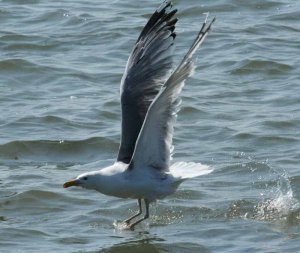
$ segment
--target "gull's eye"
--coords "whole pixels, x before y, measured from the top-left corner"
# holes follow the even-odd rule
[[[83,177],[83,180],[87,180],[89,178],[87,177]]]

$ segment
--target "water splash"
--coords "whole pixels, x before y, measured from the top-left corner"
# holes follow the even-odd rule
[[[285,193],[280,192],[275,198],[262,201],[255,207],[255,213],[254,218],[260,220],[265,220],[269,221],[276,220],[285,220],[292,224],[294,223],[298,224],[300,221],[300,205],[298,201],[294,198],[292,190]]]
[[[135,226],[132,230],[128,224],[123,221],[119,221],[115,220],[113,223],[113,224],[115,231],[115,232],[130,231],[134,231],[136,227]],[[141,223],[137,226],[142,227],[142,230],[148,230],[149,228],[149,223],[146,221]]]
[[[245,198],[233,202],[230,206],[225,215],[225,217],[238,217],[246,219],[252,219],[264,221],[275,221],[283,222],[288,225],[292,226],[300,224],[300,203],[298,199],[294,197],[294,194],[292,186],[290,182],[289,176],[286,170],[271,165],[268,160],[263,161],[259,161],[255,158],[243,153],[238,153],[234,155],[234,159],[241,159],[240,165],[243,169],[245,178],[251,185],[251,192],[249,196],[257,196],[256,201],[251,197],[249,199]],[[249,175],[251,179],[249,181]]]
[[[292,224],[294,223],[298,224],[300,221],[300,204],[298,200],[293,196],[293,192],[287,173],[283,169],[280,174],[278,170],[272,169],[272,173],[277,175],[276,184],[271,190],[268,188],[263,192],[260,193],[263,198],[254,208],[254,218],[260,220],[268,220],[266,221],[278,220],[287,221]]]
[[[126,222],[120,221],[115,220],[113,223],[113,225],[116,231],[117,231],[129,230],[129,228],[128,224],[124,223]]]

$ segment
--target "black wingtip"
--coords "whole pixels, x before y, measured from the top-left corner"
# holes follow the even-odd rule
[[[164,8],[171,7],[173,6],[172,1],[167,0],[163,2],[166,4],[166,7]]]
[[[173,33],[175,29],[175,28],[174,24],[173,26],[171,26],[167,29]]]
[[[206,32],[210,31],[213,23],[216,21],[216,17],[214,17],[210,23],[206,30]]]
[[[164,13],[168,7],[172,8],[172,6],[173,6],[171,1],[164,1],[159,7],[156,11],[158,13]]]
[[[173,26],[177,23],[178,19],[179,18],[175,18],[167,22],[167,26]]]
[[[172,10],[171,8],[172,6],[172,2],[170,1],[164,1],[152,15],[149,19],[147,23],[144,27],[139,37],[138,36],[137,42],[145,38],[152,30],[159,29],[160,26],[169,27],[167,29],[171,30],[172,33],[174,29],[172,28],[176,23],[178,19],[173,16],[177,13],[177,9]]]

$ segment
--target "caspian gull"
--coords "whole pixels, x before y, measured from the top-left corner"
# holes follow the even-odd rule
[[[139,212],[124,221],[126,228],[132,229],[139,223],[149,217],[149,204],[157,199],[161,199],[175,192],[179,185],[186,179],[211,173],[212,169],[208,166],[191,162],[178,162],[170,165],[172,146],[173,128],[181,100],[179,96],[185,81],[192,74],[195,67],[192,57],[207,36],[215,17],[207,27],[206,18],[191,47],[177,67],[173,69],[173,46],[176,35],[174,31],[177,20],[175,16],[177,9],[172,10],[171,2],[167,1],[160,6],[150,18],[140,35],[129,57],[121,83],[122,129],[120,147],[116,163],[103,169],[82,174],[75,179],[64,183],[64,188],[72,186],[80,186],[87,189],[92,189],[107,195],[123,198],[132,198],[138,200]],[[146,212],[142,218],[132,221],[142,214],[142,200],[144,200]]]

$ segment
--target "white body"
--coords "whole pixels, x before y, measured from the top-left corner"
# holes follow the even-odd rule
[[[172,165],[169,172],[163,172],[150,168],[141,168],[137,170],[127,170],[128,165],[121,162],[116,162],[116,163],[101,170],[85,173],[77,177],[77,179],[80,183],[81,186],[87,189],[93,189],[103,194],[123,198],[144,199],[148,199],[150,203],[157,199],[161,199],[175,192],[178,187],[185,179],[210,173],[213,170],[208,166],[197,163],[191,163],[179,162]],[[87,177],[87,181],[83,179]]]

